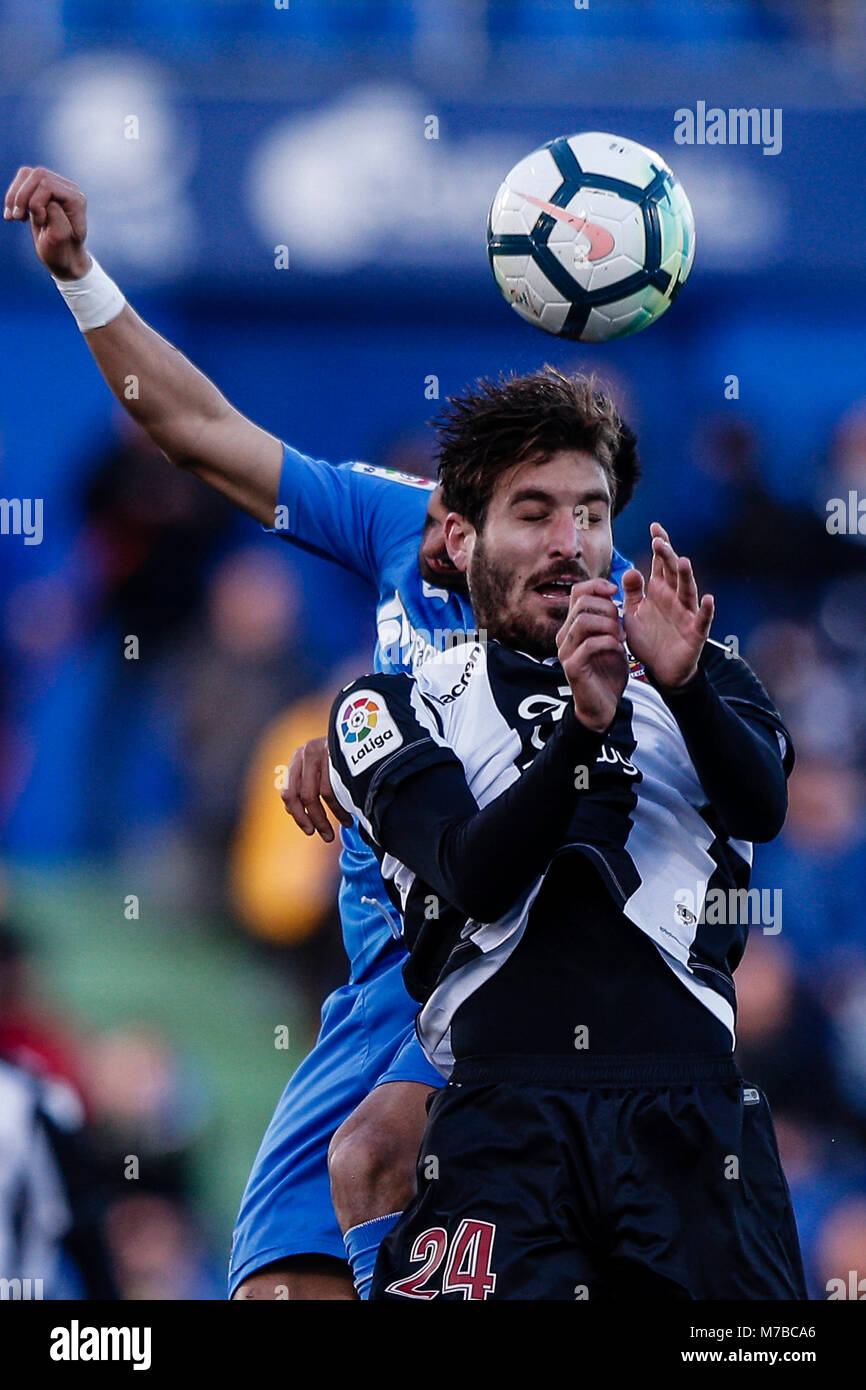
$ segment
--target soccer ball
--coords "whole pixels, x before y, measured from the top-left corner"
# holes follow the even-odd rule
[[[505,298],[522,318],[543,330],[562,337],[597,342],[623,337],[640,331],[664,313],[684,285],[692,267],[695,242],[694,218],[687,196],[665,161],[648,147],[609,134],[590,132],[554,139],[519,162],[508,175],[494,198],[488,220],[488,252],[493,273]]]

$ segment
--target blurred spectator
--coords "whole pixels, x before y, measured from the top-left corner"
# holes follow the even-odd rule
[[[122,1160],[127,1153],[137,1157],[144,1173],[131,1175],[130,1181],[142,1176],[150,1185],[162,1187],[161,1170],[165,1170],[164,1184],[173,1191],[176,1184],[177,1162],[206,1123],[213,1102],[199,1068],[188,1058],[180,1055],[154,1028],[132,1025],[97,1035],[90,1040],[84,1052],[83,1063],[92,1106],[94,1131],[103,1155],[116,1155],[108,1161],[117,1182],[126,1177]]]
[[[805,757],[795,768],[789,783],[789,807],[786,825],[779,839],[756,850],[756,881],[782,892],[782,939],[787,943],[804,975],[808,973],[817,984],[837,978],[849,971],[866,966],[866,900],[862,889],[866,880],[866,826],[864,822],[862,777],[847,763]]]
[[[290,700],[302,696],[312,684],[304,654],[294,642],[299,599],[280,553],[250,549],[225,557],[212,577],[202,622],[190,626],[164,671],[170,702],[176,703],[185,781],[186,825],[190,850],[198,863],[197,900],[200,906],[222,906],[225,886],[226,856],[240,805],[246,765],[261,732]]]
[[[841,498],[847,504],[850,491],[856,492],[858,499],[866,501],[866,399],[855,403],[838,421],[831,438],[827,468],[819,474],[815,495],[817,512],[825,523],[828,516],[827,505],[830,499]],[[866,546],[866,518],[863,519],[863,532],[858,529],[850,535],[851,544]]]
[[[184,627],[204,593],[207,570],[218,545],[235,516],[228,504],[193,475],[171,465],[145,434],[119,409],[114,417],[118,441],[93,471],[87,488],[85,545],[90,555],[97,598],[94,621],[114,623],[124,635],[135,634],[151,660],[157,657],[164,643]]]
[[[763,938],[754,928],[746,952],[736,975],[738,998],[738,1042],[736,1056],[745,1077],[765,1090],[774,1118],[781,1159],[792,1194],[811,1297],[824,1297],[818,1251],[823,1225],[832,1206],[863,1186],[866,1175],[866,1126],[844,1090],[837,1055],[834,1022],[813,991],[796,978],[793,951],[779,940]]]
[[[108,1193],[107,1238],[123,1299],[205,1299],[221,1297],[225,1289],[214,1257],[206,1251],[205,1242],[189,1210],[190,1156],[204,1127],[212,1119],[212,1097],[202,1075],[191,1059],[180,1055],[152,1029],[132,1026],[93,1037],[84,1055],[89,1092],[93,1099],[93,1132],[103,1185]]]
[[[706,589],[732,590],[746,610],[801,619],[817,612],[823,587],[835,576],[866,570],[866,555],[848,536],[831,536],[826,529],[826,515],[819,519],[809,507],[782,501],[771,493],[760,465],[760,441],[752,423],[724,416],[710,421],[702,430],[695,460],[713,484],[712,517],[701,543],[701,572]]]
[[[773,1111],[800,1127],[824,1127],[838,1136],[855,1123],[842,1096],[834,1054],[831,1021],[817,998],[797,979],[790,950],[779,941],[763,937],[753,928],[747,950],[736,976],[738,998],[737,1057],[746,1078],[765,1088]]]
[[[34,990],[28,948],[22,935],[0,916],[0,1055],[36,1076],[68,1082],[81,1098],[82,1086],[77,1044],[68,1033],[64,1025],[53,1018],[51,1011]]]
[[[839,985],[833,1004],[833,1013],[838,1042],[838,1061],[843,1086],[851,1107],[858,1112],[866,1126],[866,968],[862,965],[846,973]]]
[[[108,1238],[120,1288],[120,1296],[126,1301],[155,1300],[217,1300],[225,1297],[225,1278],[222,1270],[206,1249],[191,1214],[184,1205],[165,1196],[144,1192],[121,1197],[112,1206],[108,1220]]]
[[[339,839],[328,845],[317,835],[306,837],[288,817],[280,795],[293,753],[309,740],[325,736],[331,704],[339,686],[335,683],[333,690],[296,702],[266,728],[255,750],[246,779],[241,817],[235,834],[232,855],[233,904],[243,923],[259,937],[293,945],[311,934],[333,902],[339,879],[337,862]]]
[[[325,843],[318,834],[308,837],[290,820],[280,795],[294,750],[326,733],[331,705],[337,691],[363,667],[360,657],[317,694],[293,704],[267,727],[254,753],[245,782],[244,799],[231,853],[231,899],[238,918],[255,936],[274,945],[291,948],[281,965],[303,979],[312,999],[322,998],[345,980],[346,963],[335,900],[339,882],[340,828],[330,821],[336,832],[333,843]]]
[[[843,759],[845,766],[862,761],[862,735],[864,728],[864,708],[855,674],[839,660],[834,661],[819,640],[818,630],[801,622],[772,620],[759,624],[749,637],[745,652],[746,658],[767,686],[783,715],[801,762],[810,757]]]
[[[840,1202],[829,1214],[821,1232],[818,1248],[818,1277],[823,1287],[825,1297],[863,1300],[866,1296],[866,1194]]]

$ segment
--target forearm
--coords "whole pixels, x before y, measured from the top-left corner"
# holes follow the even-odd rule
[[[478,811],[459,768],[440,765],[409,779],[392,792],[378,819],[382,845],[452,905],[477,921],[496,921],[507,912],[544,869],[566,833],[585,778],[577,777],[577,769],[593,765],[604,737],[581,725],[570,706],[531,767],[489,805]]]
[[[128,303],[105,325],[84,331],[83,336],[105,380],[119,402],[173,464],[194,472],[228,499],[267,525],[273,525],[282,457],[282,443],[247,419],[228,402],[216,386],[164,337],[144,321]]]
[[[79,185],[42,166],[21,166],[4,195],[4,220],[29,224],[38,258],[54,278],[99,367],[116,398],[173,463],[192,470],[231,501],[267,525],[273,526],[284,453],[280,441],[248,420],[227,402],[218,389],[163,337],[152,329],[126,304],[120,290],[93,259],[87,246],[86,198]]]
[[[761,843],[773,839],[782,828],[787,810],[787,782],[775,731],[757,715],[753,719],[721,698],[701,669],[694,678],[678,691],[658,687],[677,723],[707,797],[728,835]]]
[[[197,443],[207,427],[228,421],[232,408],[214,384],[166,339],[152,328],[127,304],[119,315],[106,325],[84,333],[84,339],[110,389],[124,408],[148,434],[171,461],[183,466],[190,466],[197,458]]]

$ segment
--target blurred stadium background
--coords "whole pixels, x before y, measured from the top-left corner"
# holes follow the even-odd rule
[[[782,932],[753,936],[739,980],[741,1065],[771,1096],[815,1298],[851,1269],[866,1276],[866,703],[866,536],[828,536],[826,502],[866,488],[866,190],[866,7],[858,0],[590,0],[586,11],[565,0],[290,0],[0,0],[0,142],[4,184],[21,163],[44,163],[81,183],[90,198],[91,246],[137,306],[258,422],[314,455],[430,471],[430,377],[443,397],[479,374],[553,363],[599,370],[640,436],[646,479],[618,528],[619,549],[642,561],[649,520],[661,519],[717,597],[716,638],[733,636],[774,693],[799,747],[788,824],[780,841],[758,850],[756,884],[783,890]],[[286,1079],[314,1038],[322,994],[343,979],[332,848],[307,842],[283,813],[273,780],[297,744],[320,730],[333,690],[369,663],[371,597],[342,572],[279,543],[170,466],[124,422],[31,248],[28,232],[3,228],[0,493],[45,500],[42,544],[0,535],[0,1055],[72,1084],[86,1108],[108,1206],[106,1229],[124,1298],[220,1298],[232,1219],[261,1133]],[[503,305],[487,268],[482,234],[488,203],[511,163],[548,137],[584,128],[625,133],[662,151],[687,187],[698,222],[697,262],[688,288],[662,323],[633,340],[590,351],[535,334]],[[783,152],[768,158],[756,147],[676,148],[673,111],[698,102],[783,109]],[[123,659],[126,636],[139,637],[139,659]],[[124,1178],[129,1155],[140,1158],[139,1179]],[[278,246],[289,248],[289,269],[274,268]]]

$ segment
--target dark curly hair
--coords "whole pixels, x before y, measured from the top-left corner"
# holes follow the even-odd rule
[[[445,505],[481,529],[498,477],[514,464],[533,460],[540,463],[562,449],[581,450],[596,458],[607,476],[615,515],[619,514],[631,498],[640,475],[636,435],[622,419],[611,399],[599,389],[594,378],[581,375],[567,376],[548,364],[540,371],[527,375],[501,375],[498,380],[483,379],[460,395],[448,397],[446,406],[432,422],[438,438],[438,473]]]

